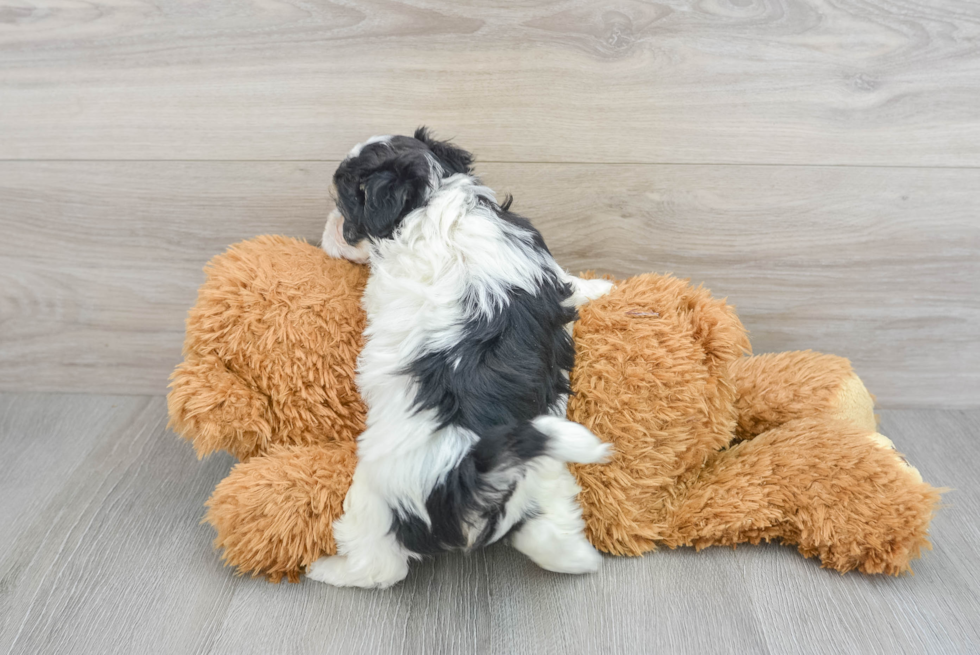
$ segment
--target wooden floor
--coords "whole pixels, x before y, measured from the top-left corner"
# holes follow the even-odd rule
[[[165,402],[161,397],[0,394],[0,540],[0,653],[46,654],[65,653],[226,653],[230,655],[313,652],[382,655],[390,653],[838,653],[980,653],[980,483],[974,469],[980,458],[980,411],[884,410],[882,427],[929,481],[953,487],[931,529],[935,548],[916,564],[914,577],[886,578],[828,572],[788,547],[774,545],[728,549],[658,551],[639,559],[607,558],[600,572],[583,578],[546,574],[503,545],[466,556],[445,556],[416,565],[405,582],[387,592],[339,589],[312,582],[273,585],[257,579],[235,577],[211,549],[212,528],[199,524],[204,500],[232,463],[226,456],[197,462],[189,445],[166,430]]]

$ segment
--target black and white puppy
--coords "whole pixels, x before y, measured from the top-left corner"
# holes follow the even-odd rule
[[[354,148],[334,175],[338,205],[327,222],[322,245],[328,254],[371,264],[363,302],[369,320],[356,377],[368,410],[366,429],[359,439],[357,465],[341,518],[333,524],[339,555],[319,559],[307,570],[307,577],[339,586],[386,587],[404,579],[411,559],[448,550],[476,548],[508,536],[511,544],[545,569],[569,573],[594,572],[602,559],[585,537],[576,483],[565,462],[605,462],[611,451],[586,428],[564,418],[574,351],[569,328],[577,316],[575,307],[609,291],[610,282],[573,278],[557,265],[538,232],[527,220],[509,211],[471,172],[472,155],[446,142],[434,141],[423,127],[413,136],[377,136]]]

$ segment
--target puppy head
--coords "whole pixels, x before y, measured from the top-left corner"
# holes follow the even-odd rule
[[[362,263],[367,261],[370,243],[391,237],[407,214],[423,205],[443,178],[456,174],[470,174],[473,159],[471,154],[447,142],[432,139],[426,128],[420,127],[413,136],[386,136],[374,137],[354,147],[338,168],[333,179],[336,190],[337,209],[329,216],[322,247],[331,255]]]

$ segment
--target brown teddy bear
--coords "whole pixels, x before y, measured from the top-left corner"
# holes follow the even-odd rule
[[[613,292],[582,308],[574,330],[577,357],[567,415],[616,447],[612,462],[602,465],[574,465],[589,539],[601,552],[636,556],[661,545],[702,547],[777,539],[839,571],[899,574],[928,546],[927,528],[940,496],[876,429],[872,398],[845,359],[806,351],[750,356],[747,334],[730,306],[682,280],[650,274],[616,282]],[[172,428],[193,443],[199,457],[223,449],[241,459],[208,502],[207,519],[215,528],[224,560],[244,572],[297,581],[305,566],[336,551],[330,528],[340,514],[356,461],[356,438],[363,428],[365,410],[353,380],[365,319],[359,302],[368,271],[298,240],[267,236],[237,244],[208,264],[206,281],[188,318],[183,362],[173,374],[168,400]]]

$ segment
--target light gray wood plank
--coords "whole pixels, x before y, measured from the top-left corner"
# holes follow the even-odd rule
[[[697,554],[689,549],[652,554],[642,558],[606,558],[599,574],[582,577],[561,576],[542,571],[515,553],[499,548],[491,562],[491,582],[495,604],[493,652],[521,653],[613,653],[636,654],[658,652],[681,653],[768,653],[755,607],[741,593],[745,586],[733,550],[718,550]]]
[[[9,653],[155,653],[204,652],[213,640],[235,585],[212,553],[209,532],[199,526],[203,500],[229,468],[229,458],[220,457],[201,465],[187,447],[166,430],[166,411],[163,397],[29,396],[0,396],[4,418],[0,432],[0,447],[17,453],[16,461],[4,460],[0,514],[15,516],[0,538],[0,604],[0,649]]]
[[[656,4],[625,0],[600,5],[582,0],[491,6],[442,0],[379,1],[353,4],[219,0],[206,5],[108,0],[56,8],[5,1],[0,39],[0,159],[335,159],[366,136],[408,130],[424,120],[476,150],[485,160],[524,161],[846,164],[980,166],[980,52],[980,5],[960,0],[879,0],[862,3],[833,3],[817,0],[724,3],[677,0]]]
[[[813,348],[850,357],[883,406],[976,407],[980,393],[980,230],[975,189],[980,188],[980,170],[953,170],[833,167],[515,164],[485,164],[478,167],[497,192],[515,194],[515,209],[535,220],[560,262],[571,270],[593,268],[623,276],[649,271],[670,272],[704,284],[736,305],[758,352]],[[170,370],[179,362],[184,317],[203,278],[201,266],[230,243],[262,233],[283,233],[318,241],[324,217],[332,205],[326,188],[335,163],[187,162],[7,162],[0,167],[0,389],[163,393]]]
[[[195,300],[205,262],[232,243],[264,233],[280,233],[317,238],[330,207],[327,190],[329,178],[325,165],[233,163],[197,164],[173,163],[14,164],[0,164],[0,224],[8,234],[0,243],[0,317],[0,345],[6,378],[0,387],[7,390],[163,392],[170,372],[179,361],[186,313]]]
[[[881,427],[933,484],[955,486],[933,524],[934,549],[916,564],[916,576],[885,578],[827,572],[789,548],[775,545],[729,549],[659,551],[640,558],[606,558],[599,574],[582,577],[551,575],[501,544],[473,554],[444,556],[414,565],[407,581],[387,591],[336,589],[316,583],[270,585],[260,579],[236,578],[210,549],[211,529],[197,523],[203,501],[228,468],[227,457],[196,462],[189,446],[164,430],[165,408],[161,398],[0,394],[0,448],[16,455],[0,465],[0,651],[15,653],[296,653],[317,652],[372,653],[707,653],[968,653],[980,649],[980,571],[978,565],[980,486],[971,468],[979,456],[979,411],[885,410]]]
[[[188,445],[164,430],[165,409],[161,398],[0,394],[0,448],[15,455],[0,467],[0,581],[0,650],[13,653],[375,653],[704,653],[967,653],[980,649],[980,634],[974,618],[980,611],[979,528],[972,519],[980,508],[980,486],[970,467],[979,455],[980,412],[887,410],[881,427],[932,483],[955,486],[932,527],[935,549],[917,563],[915,576],[881,578],[825,571],[787,547],[659,551],[640,558],[607,558],[600,573],[582,578],[543,573],[510,549],[498,545],[469,556],[451,555],[416,564],[405,582],[386,592],[337,589],[314,583],[270,585],[261,580],[235,577],[210,549],[211,529],[197,524],[203,500],[229,467],[227,457],[196,462]]]
[[[43,396],[14,396],[3,394],[0,398],[0,433],[3,437],[3,457],[0,461],[0,496],[5,500],[0,505],[0,553],[9,553],[17,534],[27,529],[35,521],[36,513],[53,501],[63,480],[75,470],[99,441],[103,433],[117,430],[126,424],[145,402],[137,397],[102,398],[81,395],[60,397],[53,403],[58,411],[47,412],[47,398]]]
[[[343,653],[504,653],[493,645],[491,630],[496,600],[490,595],[485,551],[468,555],[454,554],[415,564],[406,580],[395,587],[380,593],[357,589],[341,589],[305,580],[298,585],[280,584],[276,588],[261,581],[243,581],[230,606],[212,655],[262,655],[266,653],[308,653],[325,651]]]

